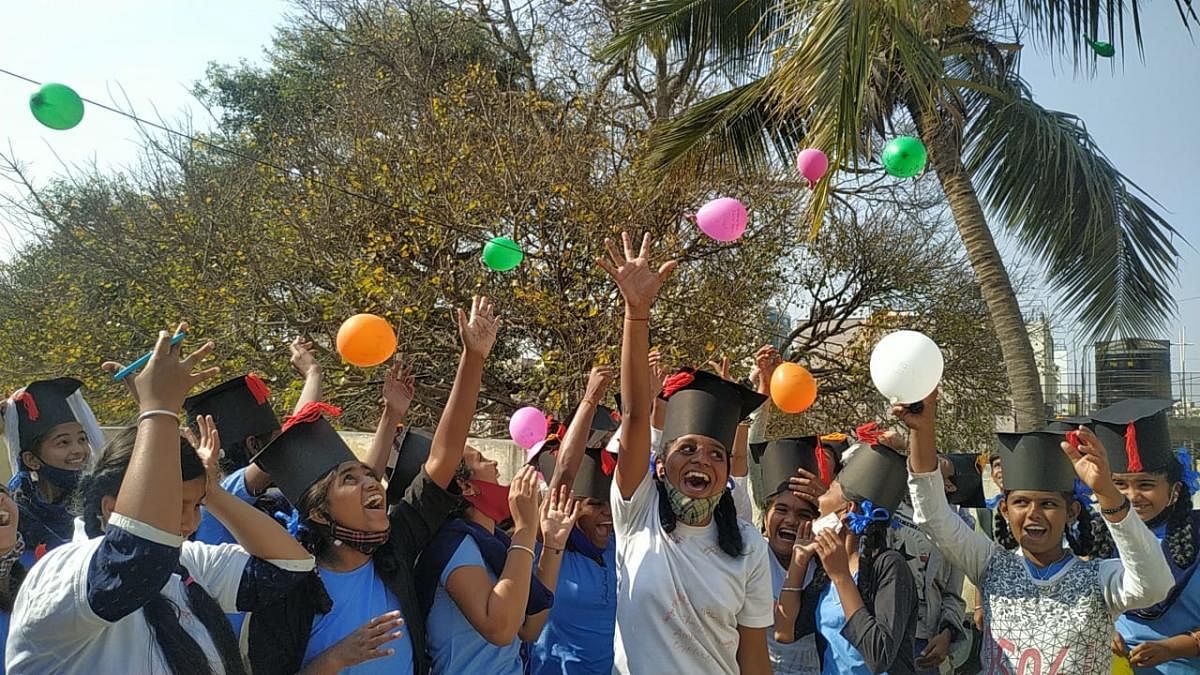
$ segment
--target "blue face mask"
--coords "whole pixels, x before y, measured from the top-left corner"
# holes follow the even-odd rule
[[[44,479],[56,487],[67,492],[73,492],[79,484],[83,471],[81,470],[70,470],[53,467],[44,463],[36,472],[39,479]]]

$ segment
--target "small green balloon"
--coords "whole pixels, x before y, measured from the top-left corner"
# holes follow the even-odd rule
[[[494,271],[503,272],[511,270],[518,266],[522,261],[524,256],[518,244],[508,237],[495,237],[484,246],[482,260],[485,266]]]
[[[81,97],[72,89],[66,85],[55,83],[47,83],[30,97],[30,108],[35,118],[43,125],[56,130],[65,130],[73,128],[80,123],[84,114],[84,106]]]
[[[1115,48],[1110,42],[1096,41],[1089,38],[1085,38],[1088,44],[1099,57],[1110,58],[1115,55]]]
[[[919,139],[909,136],[901,136],[893,139],[885,146],[882,156],[882,161],[886,170],[890,175],[901,178],[907,178],[915,176],[923,171],[927,160],[927,152],[925,147]]]

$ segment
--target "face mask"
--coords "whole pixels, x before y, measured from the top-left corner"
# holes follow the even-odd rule
[[[472,506],[497,523],[501,523],[511,517],[511,511],[508,499],[509,495],[509,486],[484,481],[470,480],[469,484],[476,489],[477,494],[464,497]]]
[[[842,519],[840,515],[836,513],[831,513],[812,522],[812,532],[814,536],[825,530],[832,530],[835,534],[840,533],[843,527]]]
[[[668,481],[663,481],[669,499],[671,508],[678,521],[691,526],[698,526],[704,524],[710,517],[723,495],[723,491],[710,497],[702,498],[693,498],[686,495]]]
[[[335,523],[331,529],[335,545],[345,545],[355,549],[366,555],[371,555],[381,546],[388,541],[390,534],[390,529],[377,532],[372,532],[347,528]]]
[[[75,490],[79,483],[83,472],[80,470],[69,470],[53,467],[47,464],[43,463],[42,467],[34,473],[40,479],[44,479],[56,487],[67,492],[71,492]]]

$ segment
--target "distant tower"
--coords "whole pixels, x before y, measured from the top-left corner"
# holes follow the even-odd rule
[[[1095,343],[1095,361],[1097,404],[1102,407],[1126,398],[1145,398],[1172,399],[1170,341],[1138,338]]]

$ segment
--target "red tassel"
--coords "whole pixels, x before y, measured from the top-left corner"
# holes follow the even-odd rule
[[[331,417],[338,417],[341,413],[341,409],[323,402],[309,402],[294,414],[288,417],[284,422],[281,429],[281,433],[286,432],[292,427],[301,423],[310,423],[315,421],[323,415],[327,415]]]
[[[668,399],[680,390],[694,382],[695,378],[694,372],[690,369],[683,369],[664,380],[661,396],[664,399]]]
[[[855,430],[855,435],[860,442],[870,445],[878,444],[883,434],[876,422],[871,422],[860,426]]]
[[[622,418],[620,412],[614,410],[610,412],[610,418],[615,424],[620,424]]]
[[[1140,473],[1144,471],[1143,466],[1140,456],[1136,434],[1135,424],[1132,421],[1127,424],[1125,436],[1125,449],[1127,457],[1127,473]]]
[[[25,409],[27,417],[31,421],[38,421],[40,414],[36,402],[31,394],[27,390],[23,389],[13,395],[13,400],[22,404]]]
[[[613,475],[617,465],[617,458],[611,453],[606,450],[600,450],[601,460],[601,471],[607,476]]]
[[[34,553],[36,562],[46,555],[48,548],[46,543],[41,543],[35,548]]]
[[[832,469],[829,455],[825,447],[819,444],[815,450],[816,460],[819,476],[823,484],[827,487],[832,483]]]
[[[259,406],[266,404],[271,394],[270,390],[262,379],[254,373],[249,373],[244,379],[246,385]]]

